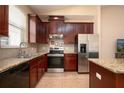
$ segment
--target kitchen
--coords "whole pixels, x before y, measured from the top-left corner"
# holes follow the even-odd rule
[[[58,81],[63,83],[61,79],[67,77],[69,81],[65,80],[65,82],[73,82],[77,79],[72,79],[76,76],[81,79],[75,82],[77,83],[71,83],[70,85],[66,85],[59,86],[61,87],[81,87],[81,88],[85,87],[89,88],[99,87],[103,88],[104,87],[108,88],[115,87],[124,87],[124,85],[119,82],[124,82],[122,78],[124,77],[123,75],[123,52],[119,52],[122,53],[120,56],[115,56],[119,54],[118,53],[116,50],[116,40],[123,39],[123,12],[124,6],[108,6],[90,5],[82,6],[84,5],[72,6],[67,5],[61,6],[52,6],[48,5],[44,6],[40,5],[14,5],[4,6],[0,5],[0,50],[0,87],[13,87],[24,88],[45,87],[60,87],[55,85],[54,83],[53,86],[49,86],[50,83],[45,86],[42,81],[42,80],[47,78],[51,80],[56,79],[50,85],[55,82],[57,78],[62,78]],[[106,79],[106,76],[111,77]],[[114,80],[109,83],[107,83],[111,80]],[[24,81],[26,82],[19,82]]]

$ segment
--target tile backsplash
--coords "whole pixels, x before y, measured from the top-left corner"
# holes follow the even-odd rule
[[[0,48],[0,59],[3,59],[13,57],[17,57],[19,50],[19,48]],[[28,47],[29,48],[23,48],[23,51],[24,49],[26,53],[31,54],[38,52],[37,51],[37,45],[33,44],[29,44]]]
[[[64,44],[64,53],[75,53],[74,48],[74,44]],[[38,52],[44,52],[48,53],[49,51],[49,44],[39,44],[38,47]]]
[[[49,44],[38,44],[38,52],[43,52],[48,53],[49,51]]]
[[[12,48],[0,48],[0,59],[3,59],[11,57],[16,57],[18,52],[18,49]]]
[[[49,44],[30,44],[28,45],[29,47],[28,48],[24,48],[22,49],[26,51],[26,53],[31,54],[38,52],[48,53],[49,51]],[[19,48],[0,48],[0,59],[3,59],[13,57],[17,57],[19,50]],[[75,53],[74,50],[74,44],[65,44],[64,47],[64,53]]]
[[[64,53],[75,53],[74,46],[74,44],[65,44],[64,47]]]

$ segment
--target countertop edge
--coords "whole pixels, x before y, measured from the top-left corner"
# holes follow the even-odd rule
[[[116,74],[124,74],[124,72],[122,71],[115,70],[109,67],[105,66],[101,64],[98,63],[100,62],[94,62],[94,60],[90,59],[88,60],[93,63],[106,69]]]

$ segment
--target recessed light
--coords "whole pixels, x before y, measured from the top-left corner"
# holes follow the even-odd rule
[[[54,19],[60,19],[58,17],[54,17]]]

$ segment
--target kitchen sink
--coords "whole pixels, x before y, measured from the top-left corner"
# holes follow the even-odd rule
[[[24,55],[16,57],[19,58],[31,58],[33,56],[29,55],[22,56]]]

